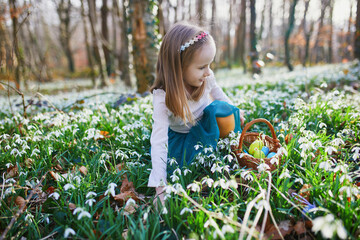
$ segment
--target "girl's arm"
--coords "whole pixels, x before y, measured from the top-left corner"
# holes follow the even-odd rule
[[[233,103],[223,91],[221,87],[216,83],[216,80],[213,72],[208,78],[208,84],[211,90],[210,89],[210,94],[213,99],[216,100],[224,101],[232,105],[233,105]]]
[[[167,171],[166,173],[167,161],[167,155],[168,133],[169,124],[168,115],[168,109],[165,103],[165,91],[158,89],[153,91],[153,124],[151,138],[151,154],[152,168],[149,179],[148,186],[151,187],[155,187],[164,186],[166,183],[166,179]]]

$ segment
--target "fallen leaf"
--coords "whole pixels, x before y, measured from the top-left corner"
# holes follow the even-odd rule
[[[294,227],[295,232],[299,235],[300,235],[307,232],[306,226],[305,223],[306,222],[300,221],[296,223]]]
[[[81,166],[79,169],[80,173],[84,175],[84,176],[87,175],[88,171],[86,167],[85,166]]]
[[[289,220],[287,220],[280,222],[278,225],[278,227],[282,236],[284,237],[291,233],[294,228],[291,224]],[[268,238],[275,239],[282,239],[282,238],[279,233],[274,224],[269,224],[268,230],[265,233]]]
[[[26,205],[26,201],[23,197],[19,196],[18,195],[15,199],[15,203],[20,209],[21,207]],[[25,206],[24,211],[26,208]]]
[[[308,190],[312,188],[312,185],[310,184],[304,184],[301,189],[300,188],[299,195],[300,195],[308,201],[309,201],[310,195],[310,190]]]
[[[120,192],[133,191],[135,192],[135,189],[133,185],[133,182],[129,182],[127,177],[125,176],[122,182],[121,189],[120,187]]]
[[[124,162],[122,162],[118,164],[117,163],[116,168],[117,172],[121,172],[122,170],[126,169],[126,164],[125,166]]]
[[[59,174],[53,171],[51,171],[49,172],[51,176],[55,181],[59,181],[59,180],[61,177]]]
[[[7,173],[6,178],[12,178],[16,176],[18,176],[19,173],[17,165],[13,166],[12,166],[8,168],[7,169]]]
[[[49,194],[51,194],[55,192],[56,188],[52,186],[48,187],[50,188],[47,188],[46,192]]]
[[[124,205],[129,198],[132,198],[134,201],[139,202],[140,200],[140,198],[138,198],[137,193],[133,191],[126,191],[114,196],[114,199],[120,203],[122,205]]]
[[[75,209],[76,209],[76,205],[73,203],[69,203],[69,205],[68,206],[71,211]]]
[[[123,210],[124,210],[122,214],[125,215],[129,215],[135,213],[137,208],[140,207],[135,203],[136,204],[132,203],[129,203],[131,204],[126,204]]]
[[[288,134],[285,136],[285,143],[288,144],[293,138],[294,137],[292,133]]]
[[[28,168],[32,168],[31,167],[34,161],[32,160],[34,159],[28,158],[26,160],[25,158],[24,164],[25,162],[25,166]]]

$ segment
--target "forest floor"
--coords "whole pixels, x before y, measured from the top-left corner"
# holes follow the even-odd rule
[[[67,81],[58,94],[53,94],[57,83],[35,87],[25,94],[24,99],[17,95],[8,96],[1,89],[0,104],[0,231],[2,237],[18,239],[64,238],[69,237],[96,239],[108,238],[115,239],[242,239],[246,237],[279,239],[360,238],[360,94],[359,90],[360,64],[356,63],[328,65],[305,68],[298,67],[291,74],[284,68],[264,68],[264,74],[255,79],[243,74],[241,69],[221,70],[216,72],[217,81],[237,107],[245,111],[246,124],[255,119],[267,119],[272,127],[261,123],[254,124],[248,131],[255,132],[278,139],[281,146],[273,149],[276,153],[274,157],[260,159],[252,169],[245,167],[249,162],[243,161],[251,141],[239,146],[240,134],[231,133],[229,137],[220,140],[216,149],[198,145],[203,150],[189,166],[179,167],[169,176],[164,208],[156,208],[153,204],[154,189],[146,187],[151,168],[150,149],[150,138],[152,126],[152,95],[135,95],[133,89],[125,89],[116,84],[103,89],[88,89],[84,81]],[[264,144],[271,148],[271,141],[264,139]],[[271,127],[277,136],[272,136]]]

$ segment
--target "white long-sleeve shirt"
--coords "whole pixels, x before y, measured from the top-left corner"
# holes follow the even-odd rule
[[[185,124],[181,118],[175,117],[171,111],[167,107],[165,103],[165,91],[161,89],[155,89],[153,92],[153,125],[151,137],[151,152],[152,168],[149,179],[148,186],[151,187],[157,187],[166,184],[167,169],[167,160],[168,154],[167,150],[168,140],[168,128],[176,132],[184,133],[188,133],[193,125],[189,123]],[[213,72],[206,80],[206,85],[204,93],[198,101],[188,101],[190,111],[191,111],[195,119],[200,119],[203,114],[203,110],[214,100],[218,100],[225,101],[233,105],[231,101],[217,84]]]

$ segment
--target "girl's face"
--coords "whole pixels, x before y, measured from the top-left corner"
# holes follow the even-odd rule
[[[203,84],[205,80],[211,73],[210,65],[213,61],[215,56],[216,50],[215,44],[213,41],[209,41],[198,50],[195,52],[194,57],[191,62],[189,66],[185,70],[183,74],[185,86],[189,93],[191,94],[194,89],[199,87]]]

